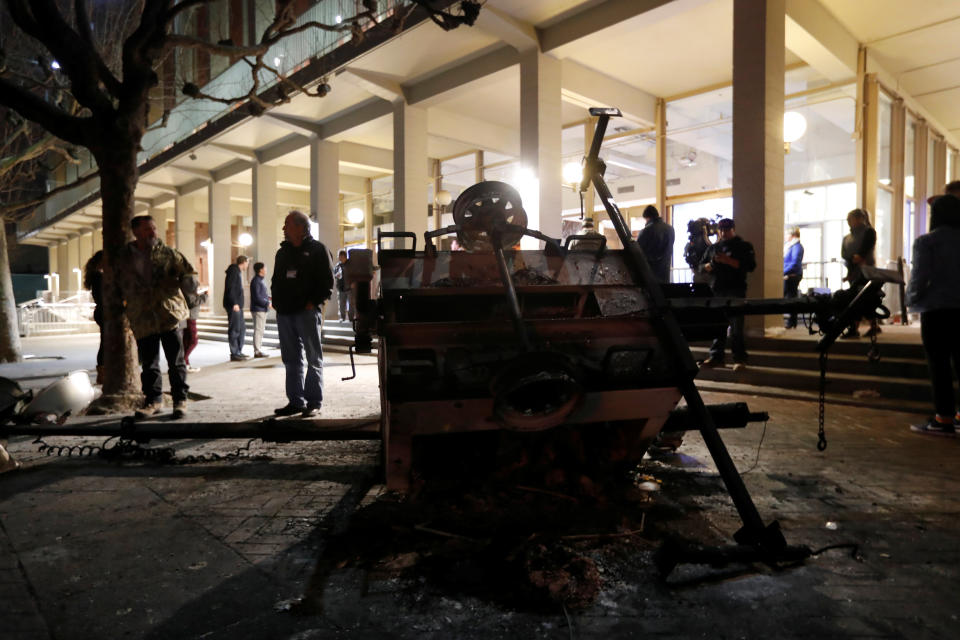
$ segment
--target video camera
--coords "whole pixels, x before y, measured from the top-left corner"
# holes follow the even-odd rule
[[[701,237],[716,236],[719,232],[718,226],[719,220],[723,218],[723,214],[716,214],[713,219],[704,217],[689,221],[687,225],[688,240],[693,241]]]

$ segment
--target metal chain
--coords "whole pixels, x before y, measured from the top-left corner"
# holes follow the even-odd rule
[[[827,445],[824,428],[825,416],[825,403],[826,381],[827,359],[827,351],[822,351],[819,358],[820,368],[819,391],[818,422],[818,438],[817,449],[822,452],[826,449]]]
[[[237,459],[242,457],[261,460],[270,459],[270,456],[263,455],[254,457],[249,455],[252,443],[260,438],[250,438],[246,444],[227,454],[211,453],[178,457],[172,447],[161,447],[153,448],[143,447],[135,441],[116,436],[112,436],[104,441],[102,445],[51,445],[38,436],[33,443],[39,445],[38,451],[47,455],[68,456],[97,456],[110,460],[118,460],[124,457],[136,460],[147,460],[163,464],[192,464]],[[116,440],[115,444],[108,446],[112,440]]]

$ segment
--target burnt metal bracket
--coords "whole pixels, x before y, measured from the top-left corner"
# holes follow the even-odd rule
[[[588,156],[584,160],[584,178],[580,186],[582,192],[591,180],[597,192],[624,248],[626,263],[636,284],[644,290],[651,304],[651,315],[669,358],[679,364],[680,390],[693,416],[700,425],[700,431],[744,525],[733,537],[738,543],[753,545],[768,551],[786,548],[786,541],[775,521],[770,527],[765,525],[717,430],[713,417],[707,409],[694,381],[698,368],[674,314],[669,306],[642,250],[633,239],[626,221],[614,201],[603,175],[605,168],[598,155],[611,116],[620,116],[619,109],[590,109],[590,114],[598,117],[594,136]]]

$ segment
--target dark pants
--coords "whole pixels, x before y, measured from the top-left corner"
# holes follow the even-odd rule
[[[228,342],[231,356],[238,356],[242,354],[245,337],[245,321],[242,310],[234,311],[232,310],[228,312]]]
[[[796,275],[787,276],[783,283],[783,294],[784,298],[797,298],[799,295],[798,290],[801,276]],[[797,312],[788,314],[785,324],[786,328],[793,328],[797,326]]]
[[[724,332],[713,341],[710,348],[710,359],[719,362],[724,362],[724,353],[726,346],[728,331],[731,340],[731,351],[735,362],[746,363],[748,355],[745,347],[744,330],[744,319],[742,315],[730,316],[728,330]],[[714,290],[714,295],[718,297],[745,297],[745,289],[743,290]]]
[[[954,371],[960,380],[960,333],[957,326],[957,320],[960,315],[960,309],[939,309],[921,313],[921,335],[924,348],[926,352],[936,414],[944,418],[953,416],[957,408],[953,382]]]
[[[181,334],[180,329],[173,329],[162,333],[154,334],[137,340],[138,355],[142,370],[141,376],[142,390],[148,403],[160,401],[162,394],[162,381],[159,356],[160,346],[162,345],[168,366],[168,370],[172,396],[175,402],[186,400],[189,388],[186,382],[186,365],[184,361]]]
[[[184,359],[186,364],[189,365],[189,358],[190,354],[198,344],[198,332],[196,319],[187,319],[187,325],[183,330]]]

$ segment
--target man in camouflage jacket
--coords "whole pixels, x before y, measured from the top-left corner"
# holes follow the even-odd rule
[[[154,414],[162,408],[162,381],[158,352],[162,346],[168,364],[169,376],[174,405],[173,416],[177,420],[185,415],[188,389],[181,331],[177,330],[180,322],[189,316],[189,307],[196,304],[197,274],[186,258],[177,250],[166,246],[159,240],[155,223],[151,216],[143,215],[133,218],[131,225],[135,240],[121,249],[115,271],[117,284],[125,304],[125,312],[137,343],[139,360],[142,368],[141,380],[145,401],[144,406],[137,413],[137,418],[143,418]]]

